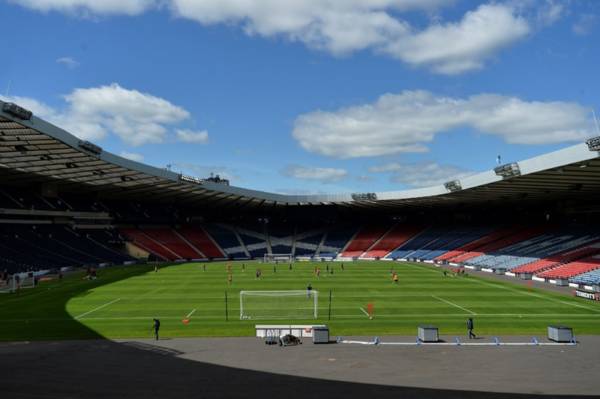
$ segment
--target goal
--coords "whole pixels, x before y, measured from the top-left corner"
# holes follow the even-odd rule
[[[289,263],[293,262],[293,258],[292,254],[279,254],[265,253],[264,256],[264,260],[263,258],[264,263],[277,263],[279,262],[284,263]]]
[[[250,319],[257,320],[265,319],[272,320],[278,319],[299,320],[317,319],[318,315],[318,291],[312,290],[288,290],[284,291],[240,291],[240,320],[246,320]]]
[[[0,282],[0,293],[11,293],[16,291],[20,289],[30,288],[34,288],[36,282],[34,277],[30,276],[22,277],[18,279],[13,275],[6,281]]]

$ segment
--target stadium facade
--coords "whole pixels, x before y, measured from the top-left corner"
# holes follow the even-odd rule
[[[107,152],[98,145],[83,140],[39,118],[17,105],[0,101],[0,230],[3,239],[0,245],[0,269],[11,273],[79,266],[113,264],[146,260],[164,261],[262,258],[267,254],[286,254],[297,258],[414,260],[473,268],[564,285],[568,284],[590,291],[600,291],[600,231],[597,227],[600,213],[600,138],[530,159],[499,166],[495,169],[433,187],[399,191],[308,195],[285,195],[231,186],[215,179],[200,179],[132,161]]]

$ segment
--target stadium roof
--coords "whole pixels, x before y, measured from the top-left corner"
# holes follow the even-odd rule
[[[11,104],[0,101],[0,178],[3,183],[17,185],[54,184],[58,191],[98,193],[102,198],[129,199],[151,198],[156,201],[175,201],[193,206],[211,206],[254,209],[288,206],[323,206],[334,205],[353,208],[396,208],[470,204],[496,202],[585,198],[592,198],[600,194],[600,148],[592,143],[583,143],[544,155],[511,164],[437,186],[401,191],[311,195],[284,195],[230,186],[179,174],[126,159],[105,151],[101,147],[79,139],[73,135]]]

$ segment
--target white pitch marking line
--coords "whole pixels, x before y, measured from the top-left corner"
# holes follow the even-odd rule
[[[576,307],[592,311],[598,313],[599,311],[595,309],[582,305],[576,303],[572,303],[564,301],[551,297],[544,296],[531,292],[526,292],[509,287],[491,283],[482,280],[476,279],[467,279],[467,281],[471,281],[476,282],[481,284],[498,288],[518,293],[524,295],[535,297],[539,299],[544,299],[552,302],[559,303]]]
[[[366,311],[361,307],[358,308],[368,317],[370,317],[369,313]]]
[[[193,309],[186,317],[186,319],[191,317],[196,311],[198,309]]]
[[[525,292],[509,287],[497,284],[489,283],[478,278],[476,279],[465,279],[464,281],[474,282],[493,287],[506,290],[511,291],[524,295],[532,296],[540,299],[544,299],[552,302],[559,303],[593,311],[594,312],[598,313],[599,311],[595,309],[582,305],[575,303],[568,302],[557,299],[550,297],[540,295],[530,292]],[[438,273],[437,271],[429,268],[409,263],[406,263],[406,265],[423,270],[427,270],[434,273]]]
[[[80,319],[89,314],[101,309],[119,301],[122,298],[118,298],[110,302],[95,308],[89,311],[75,317],[76,320]]]
[[[476,315],[476,313],[459,305],[452,302],[439,297],[434,295],[430,295],[434,298],[445,303],[460,309],[465,311],[473,315]]]

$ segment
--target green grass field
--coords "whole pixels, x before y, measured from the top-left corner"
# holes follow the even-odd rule
[[[160,317],[162,324],[161,332],[164,337],[214,336],[253,336],[255,324],[328,324],[333,335],[387,335],[392,334],[415,335],[417,326],[424,323],[438,325],[441,334],[465,334],[465,320],[471,316],[475,321],[477,334],[523,334],[543,336],[548,324],[563,324],[573,327],[576,334],[600,334],[600,304],[555,293],[477,277],[445,277],[440,269],[409,263],[373,262],[347,262],[343,272],[339,263],[332,263],[334,274],[325,273],[326,264],[320,263],[323,272],[319,278],[314,276],[315,263],[296,263],[292,270],[282,263],[276,266],[247,262],[245,273],[240,262],[232,263],[233,281],[230,286],[227,281],[227,262],[205,264],[192,263],[162,267],[156,274],[151,266],[119,267],[101,270],[96,281],[84,280],[79,272],[60,281],[41,282],[37,288],[0,296],[0,340],[151,337],[152,317]],[[304,290],[309,282],[320,294],[318,320],[239,320],[239,290]],[[399,284],[393,284],[390,275],[391,266],[399,273]],[[364,312],[370,302],[374,307],[374,317],[371,321]],[[228,295],[229,322],[225,320],[225,291]],[[331,320],[328,320],[328,297],[332,290]],[[263,270],[263,277],[257,280],[254,273],[258,266]],[[195,309],[188,325],[181,321]]]

